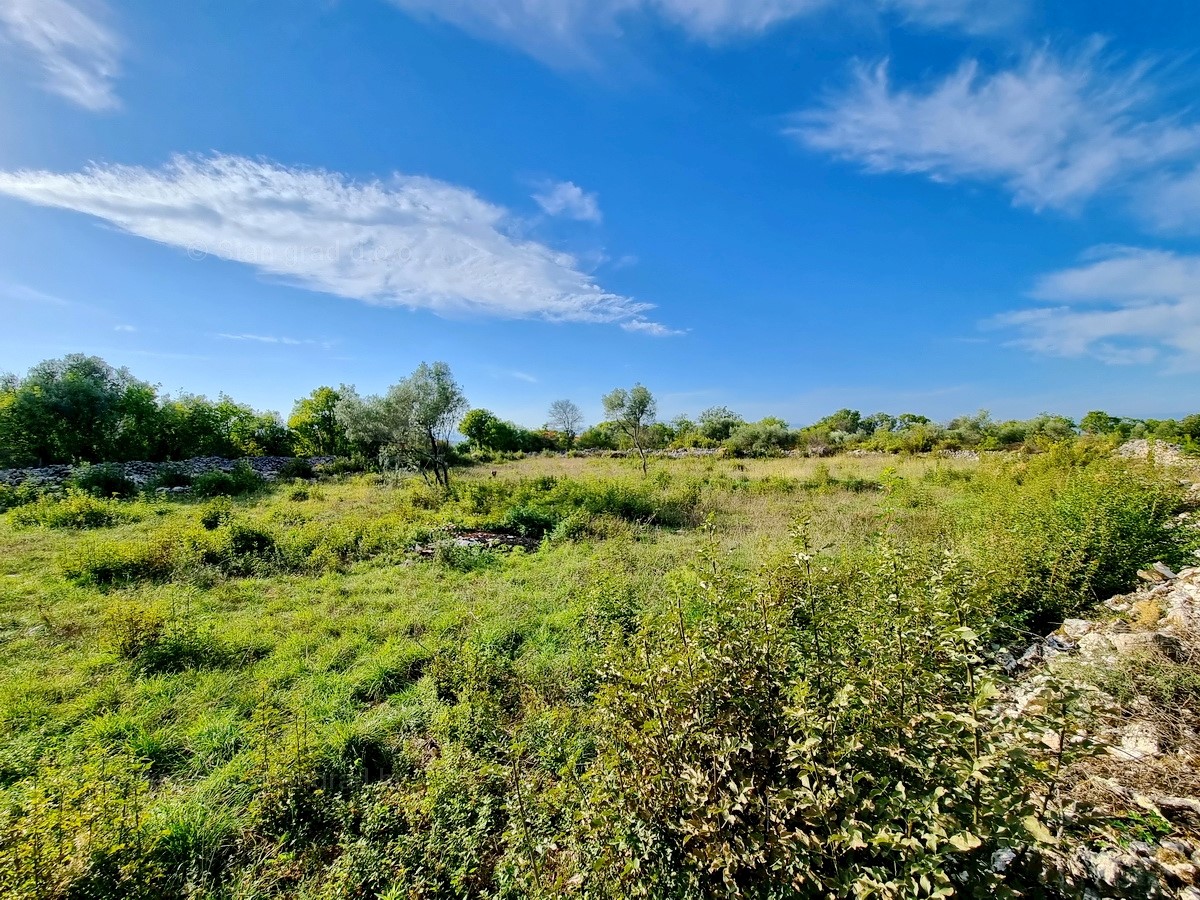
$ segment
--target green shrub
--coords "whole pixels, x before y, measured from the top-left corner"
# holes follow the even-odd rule
[[[1014,723],[993,713],[981,648],[974,577],[954,558],[922,570],[909,553],[883,549],[860,575],[815,576],[804,550],[783,591],[716,573],[702,598],[705,614],[699,622],[656,628],[639,637],[635,653],[618,650],[606,669],[599,699],[598,758],[588,776],[580,846],[586,894],[598,897],[812,897],[982,895],[1021,884],[1025,871],[994,872],[992,854],[1011,849],[1020,859],[1036,861],[1040,837],[1060,806],[1042,774],[1052,755],[1038,749],[1034,729],[1046,723]],[[1035,805],[1032,794],[1040,787],[1051,792],[1044,806]]]
[[[166,488],[189,487],[193,484],[193,477],[181,467],[176,465],[165,465],[160,467],[154,479],[150,482],[150,486],[156,488]]]
[[[234,515],[234,506],[226,497],[219,497],[206,504],[202,509],[199,521],[206,530],[214,530],[230,522]]]
[[[12,511],[11,518],[15,524],[28,527],[87,529],[102,528],[137,520],[138,516],[116,500],[102,500],[77,488],[70,488],[65,497],[59,498],[48,495]]]
[[[137,484],[125,476],[121,467],[113,464],[100,464],[102,465],[86,466],[77,471],[72,479],[72,483],[81,490],[94,496],[105,498],[119,498],[126,499],[137,495],[139,491]]]
[[[284,463],[279,472],[277,477],[282,480],[291,480],[295,479],[310,480],[316,478],[316,472],[311,462],[305,458],[298,457],[290,459]]]
[[[1177,527],[1175,517],[1183,502],[1182,489],[1145,466],[1104,459],[1078,468],[1071,461],[1048,454],[1023,463],[1006,465],[983,473],[973,482],[976,538],[995,581],[997,596],[1012,616],[1039,630],[1076,613],[1095,602],[1132,588],[1139,568],[1160,560],[1176,566],[1185,564],[1195,546],[1196,532]]]
[[[260,491],[265,485],[264,479],[256,473],[248,463],[240,461],[231,472],[215,471],[202,474],[194,479],[192,487],[193,494],[199,497],[242,496]]]
[[[0,513],[34,502],[42,495],[42,491],[32,482],[27,481],[15,487],[0,482]]]

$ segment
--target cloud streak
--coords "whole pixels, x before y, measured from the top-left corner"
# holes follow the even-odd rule
[[[786,132],[809,148],[861,164],[868,172],[920,174],[938,182],[978,182],[998,184],[1011,193],[1016,204],[1036,208],[1074,209],[1100,192],[1122,188],[1200,153],[1200,128],[1159,112],[1161,101],[1150,81],[1146,64],[1118,70],[1104,62],[1100,42],[1093,42],[1073,58],[1059,58],[1044,49],[1030,54],[1016,68],[988,73],[975,61],[967,61],[947,77],[918,89],[900,89],[892,83],[886,63],[857,67],[849,87],[830,96],[822,106],[794,115]]]
[[[35,57],[42,70],[45,88],[88,110],[101,111],[116,108],[119,104],[113,84],[119,73],[120,41],[114,32],[101,22],[104,11],[97,0],[91,5],[96,12],[91,12],[76,0],[0,0],[0,33]]]
[[[1082,265],[1043,276],[1034,288],[1033,297],[1051,305],[1005,314],[993,320],[992,324],[1018,330],[1017,344],[1040,354],[1072,358],[1089,357],[1117,365],[1165,363],[1169,371],[1200,370],[1200,256],[1132,247],[1104,247],[1093,250]]]
[[[713,45],[758,36],[777,26],[824,12],[857,6],[900,17],[902,21],[921,27],[952,28],[974,32],[988,31],[1021,17],[1025,0],[863,0],[858,5],[829,0],[391,0],[394,5],[414,16],[439,20],[482,38],[514,47],[542,61],[562,67],[588,66],[595,63],[594,45],[599,40],[619,38],[627,26],[656,20],[683,32],[689,39]]]
[[[651,306],[603,289],[569,255],[516,235],[521,223],[506,210],[485,201],[467,189],[430,178],[396,174],[385,180],[359,182],[325,170],[295,168],[233,156],[177,157],[161,169],[121,166],[93,166],[77,173],[61,174],[43,171],[0,172],[0,193],[42,206],[71,210],[99,218],[130,234],[185,250],[194,259],[213,257],[241,263],[300,287],[376,305],[425,310],[447,317],[488,317],[618,325],[630,331],[664,335],[672,330],[647,318]]]

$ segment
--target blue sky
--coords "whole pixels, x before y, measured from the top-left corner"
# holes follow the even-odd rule
[[[801,425],[842,406],[947,417],[985,407],[1002,417],[1098,409],[1138,416],[1180,415],[1200,409],[1200,10],[1192,0],[1131,4],[1106,0],[274,0],[234,4],[99,0],[0,0],[0,370],[23,371],[41,359],[76,351],[99,354],[172,392],[222,393],[287,414],[294,399],[321,384],[353,383],[366,393],[381,390],[427,359],[448,361],[474,404],[536,426],[552,400],[568,396],[598,419],[602,393],[640,379],[658,395],[663,416],[725,404],[752,418],[775,414]]]

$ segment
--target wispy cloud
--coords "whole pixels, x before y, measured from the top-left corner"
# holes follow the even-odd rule
[[[0,0],[0,34],[32,55],[41,67],[45,88],[86,109],[100,111],[115,108],[119,103],[113,86],[119,73],[120,39],[102,20],[107,17],[105,8],[96,0]]]
[[[880,0],[879,4],[883,9],[893,11],[910,24],[927,28],[960,30],[975,34],[992,32],[1009,28],[1022,20],[1028,12],[1026,0]]]
[[[575,67],[595,64],[595,42],[620,37],[624,27],[652,17],[684,32],[690,39],[714,45],[756,36],[784,23],[826,11],[866,6],[921,27],[953,28],[976,32],[991,30],[1020,16],[1026,0],[868,0],[852,4],[830,0],[392,0],[393,4],[411,14],[443,21],[480,37],[517,48],[554,66]]]
[[[283,336],[260,335],[244,333],[243,334],[219,333],[215,337],[227,340],[291,346],[315,345],[328,346],[328,343],[307,339],[299,339]]]
[[[134,325],[122,324],[114,327],[114,331],[122,333],[134,333],[138,330]]]
[[[45,305],[61,307],[67,307],[79,305],[72,301],[35,289],[25,285],[0,282],[0,295],[14,301],[36,305]]]
[[[999,184],[1011,193],[1016,203],[1037,208],[1074,208],[1098,193],[1122,187],[1200,153],[1200,128],[1161,112],[1162,101],[1144,64],[1119,69],[1105,59],[1101,43],[1094,41],[1072,58],[1061,58],[1044,49],[1029,54],[1016,68],[987,73],[977,61],[964,62],[953,74],[920,89],[901,89],[892,84],[886,63],[856,69],[851,86],[829,97],[824,106],[795,115],[787,133],[811,148],[862,164],[870,172],[918,173],[942,182],[971,181]]]
[[[1036,286],[1032,296],[1051,305],[1005,314],[993,320],[992,324],[1018,330],[1018,344],[1041,354],[1068,357],[1091,357],[1113,365],[1144,364],[1160,361],[1176,371],[1200,369],[1200,257],[1159,250],[1124,247],[1101,247],[1090,252],[1082,265],[1043,276]]]
[[[534,194],[533,198],[548,215],[568,218],[580,221],[599,223],[602,219],[597,194],[587,192],[572,182],[546,182],[539,191]]]
[[[515,234],[520,223],[503,208],[488,203],[467,189],[425,177],[395,175],[384,181],[357,182],[329,171],[286,167],[268,162],[219,155],[205,158],[177,157],[161,169],[120,166],[93,166],[72,175],[40,171],[0,172],[0,192],[38,205],[67,209],[94,216],[127,232],[187,251],[192,259],[212,257],[239,262],[302,287],[373,304],[427,310],[443,316],[478,316],[619,325],[630,330],[662,335],[671,331],[646,317],[652,306],[602,289],[571,256]]]
[[[491,377],[496,378],[512,379],[532,384],[538,383],[538,379],[534,376],[528,373],[519,370],[497,369],[490,370]]]

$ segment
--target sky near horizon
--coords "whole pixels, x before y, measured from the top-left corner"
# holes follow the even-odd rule
[[[801,426],[842,406],[945,418],[986,408],[999,418],[1096,409],[1142,417],[1178,416],[1200,410],[1200,5],[1188,0],[614,0],[259,0],[253,3],[166,4],[149,0],[0,0],[0,371],[23,372],[40,360],[76,351],[99,355],[170,391],[228,395],[287,415],[294,399],[325,383],[378,393],[426,360],[448,361],[472,403],[529,426],[542,424],[551,400],[573,398],[596,421],[602,393],[641,380],[658,396],[663,418],[724,404],[752,419],[774,414]]]

